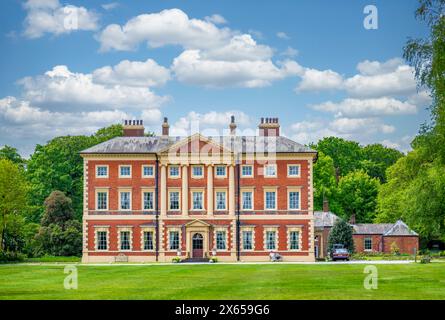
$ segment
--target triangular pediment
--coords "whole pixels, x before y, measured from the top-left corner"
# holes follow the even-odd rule
[[[172,145],[165,148],[161,152],[165,153],[176,154],[190,154],[211,155],[215,155],[222,154],[231,153],[230,151],[218,143],[198,133],[181,140]]]

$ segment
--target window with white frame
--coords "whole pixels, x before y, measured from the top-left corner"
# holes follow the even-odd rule
[[[192,194],[192,210],[203,210],[203,192],[201,191],[193,191]]]
[[[298,231],[292,230],[290,231],[289,232],[289,249],[292,250],[299,250],[300,248],[300,243],[299,245],[300,239],[300,232]]]
[[[365,238],[364,241],[364,250],[370,251],[371,249],[372,251],[372,238]]]
[[[146,165],[142,166],[142,173],[143,177],[153,177],[154,175],[154,166],[150,165]]]
[[[216,210],[226,210],[226,192],[224,191],[217,191],[216,194]]]
[[[253,192],[251,191],[243,191],[242,194],[242,209],[245,210],[253,210]]]
[[[226,231],[216,231],[216,249],[219,250],[226,250]]]
[[[154,208],[154,192],[152,191],[146,191],[144,192],[143,193],[143,210],[153,210]]]
[[[179,248],[179,231],[170,231],[169,234],[169,249],[172,250],[178,250]]]
[[[217,178],[218,177],[225,177],[226,175],[226,166],[221,165],[217,165],[215,170]]]
[[[179,210],[180,208],[180,195],[179,191],[170,191],[169,194],[169,210]]]
[[[276,208],[276,191],[266,191],[265,194],[265,209],[268,210],[275,210]]]
[[[269,250],[276,250],[276,232],[274,229],[273,231],[269,230],[270,231],[266,231],[266,238],[265,240],[266,248],[264,249]]]
[[[171,165],[173,166],[169,166],[169,176],[175,178],[179,177],[180,175],[180,170],[179,166],[175,165]]]
[[[192,169],[192,177],[198,178],[202,178],[204,175],[203,166],[193,166]]]
[[[253,231],[249,230],[245,230],[243,231],[242,232],[242,240],[243,250],[253,250]]]
[[[97,191],[96,196],[97,194],[97,210],[107,210],[108,208],[108,192],[104,191]]]
[[[297,165],[291,164],[293,165],[288,165],[288,176],[291,177],[299,177],[300,175],[300,165],[296,164]]]
[[[104,165],[102,166],[97,166],[96,169],[96,177],[101,178],[107,178],[108,176],[108,166]]]
[[[152,231],[143,231],[143,250],[153,250],[154,248],[154,232]]]
[[[268,164],[264,166],[264,176],[267,177],[276,177],[277,175],[277,169],[276,164]]]
[[[130,231],[120,231],[120,250],[124,251],[127,250],[131,250],[130,235]]]
[[[119,176],[123,178],[126,177],[126,178],[131,177],[131,166],[129,165],[122,165],[119,167],[120,173],[119,171]]]
[[[120,210],[130,210],[131,208],[131,192],[127,191],[120,191]]]
[[[103,230],[99,230],[101,231],[97,231],[96,235],[97,241],[97,250],[101,250],[103,251],[108,250],[108,238],[107,231]]]
[[[288,198],[289,204],[289,210],[299,210],[300,208],[300,192],[298,191],[289,191],[288,194],[289,200]]]
[[[251,165],[243,165],[241,168],[241,176],[244,177],[253,177],[253,166]]]

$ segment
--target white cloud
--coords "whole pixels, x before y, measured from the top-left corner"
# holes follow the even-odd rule
[[[157,64],[154,60],[149,59],[144,62],[140,61],[134,61],[124,60],[112,67],[110,66],[106,66],[95,70],[92,74],[94,82],[99,84],[120,85],[142,87],[160,86],[165,84],[170,78],[170,71],[166,68]]]
[[[170,98],[166,97],[159,97],[147,88],[116,84],[112,85],[106,85],[94,83],[92,74],[75,73],[70,71],[67,66],[59,65],[42,75],[34,77],[26,77],[19,81],[24,90],[23,95],[25,100],[27,100],[38,106],[46,105],[46,107],[69,108],[75,106],[79,109],[85,108],[86,109],[97,108],[106,109],[137,108],[141,109],[148,108],[158,108]]]
[[[108,25],[98,36],[102,51],[113,50],[133,50],[141,43],[146,43],[151,47],[159,47],[167,45],[179,45],[185,48],[201,49],[217,47],[227,42],[234,33],[226,28],[219,28],[213,23],[208,21],[196,19],[191,19],[181,9],[168,9],[158,13],[144,14],[135,17],[131,19],[125,24],[121,26],[117,24]]]
[[[80,30],[96,30],[98,27],[98,18],[97,14],[83,7],[79,7],[71,5],[62,6],[58,0],[29,0],[23,5],[27,13],[24,23],[25,25],[24,35],[29,38],[37,38],[41,37],[46,33],[57,35],[69,33]]]
[[[407,102],[403,102],[393,98],[383,97],[384,98],[372,99],[356,99],[348,98],[338,103],[335,103],[330,101],[311,106],[313,110],[328,112],[336,114],[337,116],[358,117],[369,116],[392,115],[415,114],[417,111],[416,105]]]
[[[111,10],[112,10],[118,7],[119,5],[119,3],[117,2],[113,2],[104,4],[101,5],[103,9],[108,11]]]
[[[284,32],[277,32],[276,36],[281,39],[287,40],[291,38]]]
[[[213,15],[205,17],[205,21],[210,22],[214,24],[225,24],[227,23],[226,19],[222,16],[218,14],[213,14]]]
[[[300,68],[296,62],[292,61],[283,62],[280,67],[275,66],[270,60],[262,61],[263,60],[252,61],[246,60],[231,62],[233,61],[208,60],[202,57],[200,50],[186,50],[181,55],[174,59],[173,64],[171,68],[174,72],[178,80],[185,83],[210,87],[216,87],[235,86],[251,88],[256,87],[262,87],[270,85],[272,81],[283,79],[287,76],[294,75]]]

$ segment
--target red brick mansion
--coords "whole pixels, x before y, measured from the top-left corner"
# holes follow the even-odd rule
[[[110,262],[119,261],[148,262],[152,261],[169,262],[175,257],[183,259],[201,259],[216,256],[219,261],[269,261],[270,251],[279,252],[285,261],[315,261],[313,198],[313,164],[317,156],[315,151],[280,135],[280,126],[277,118],[261,119],[257,136],[236,136],[236,125],[233,116],[227,135],[207,137],[197,134],[186,137],[169,136],[169,123],[164,119],[161,136],[145,137],[142,121],[137,120],[125,121],[124,136],[112,139],[81,152],[84,162],[83,262]]]

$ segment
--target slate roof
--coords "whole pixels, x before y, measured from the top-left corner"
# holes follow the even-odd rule
[[[316,151],[303,145],[281,136],[276,137],[248,136],[216,136],[207,138],[232,151],[232,143],[236,152],[249,153],[259,152],[260,153],[266,152],[287,153],[316,153]],[[166,137],[158,136],[153,137],[117,137],[104,142],[82,151],[81,154],[117,154],[126,153],[130,154],[147,153],[156,153],[186,138],[187,137],[173,136]]]
[[[334,213],[330,212],[319,211],[315,211],[314,214],[315,222],[314,220],[314,225],[317,229],[317,227],[322,228],[327,227],[331,227],[334,225],[335,221],[339,219]]]

